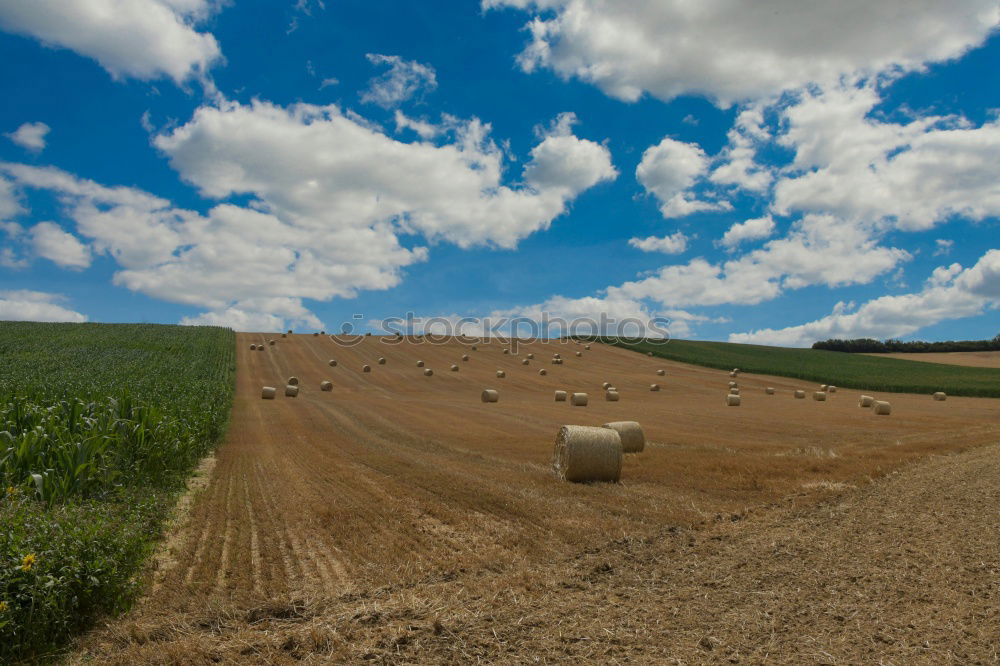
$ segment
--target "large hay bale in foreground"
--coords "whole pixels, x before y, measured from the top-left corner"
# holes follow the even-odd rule
[[[635,453],[642,452],[645,446],[646,440],[643,429],[639,423],[634,421],[621,421],[617,422],[604,423],[602,427],[612,429],[619,433],[621,441],[623,453]]]
[[[827,397],[827,393],[824,391],[817,391],[813,393],[813,401],[826,401]]]
[[[331,359],[328,361],[328,365],[331,367],[337,367],[338,363],[339,362],[333,359]]]
[[[872,406],[873,414],[880,415],[891,415],[891,404],[886,401],[875,401]]]
[[[570,397],[570,403],[574,406],[587,406],[589,399],[588,393],[573,393]]]
[[[297,385],[299,384],[299,380],[296,376],[292,376],[287,379],[286,384],[289,385]]]
[[[264,386],[263,385],[261,393],[261,398],[273,400],[276,396],[276,387]]]
[[[554,393],[554,400],[557,402],[563,402],[567,401],[568,395],[566,391],[562,390],[556,390]]]
[[[501,370],[497,370],[495,375],[499,378],[505,378],[506,376],[505,371]]]
[[[804,399],[805,397],[805,391],[803,390],[796,390],[794,393],[794,398],[799,399]]]
[[[861,395],[859,399],[859,407],[866,408],[870,408],[875,401],[873,397],[868,395]]]
[[[298,385],[286,385],[285,390],[285,396],[290,397],[295,397],[298,395],[299,389]]]
[[[494,403],[498,402],[499,398],[499,394],[497,390],[487,389],[482,391],[481,397],[481,401],[485,403]]]
[[[609,428],[568,425],[560,428],[556,439],[553,457],[553,471],[558,479],[575,482],[598,481],[616,482],[620,479],[623,453],[621,438],[617,431]]]
[[[605,396],[606,401],[619,401],[620,397],[619,393],[615,389],[610,389],[606,391]]]
[[[947,397],[946,393],[942,392],[935,392],[932,396],[935,401],[944,401],[948,398]]]
[[[321,381],[320,387],[321,391],[325,391],[327,392],[332,391],[333,387],[333,383],[327,380]]]
[[[727,395],[726,402],[727,406],[740,406],[741,402],[741,397],[738,395]]]
[[[423,372],[424,376],[429,376],[427,377],[433,376],[433,370],[429,368],[425,368]]]

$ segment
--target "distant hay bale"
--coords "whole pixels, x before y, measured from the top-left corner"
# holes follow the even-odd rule
[[[830,393],[836,393],[837,391],[837,387],[833,385],[828,385],[827,388],[827,392]]]
[[[610,387],[611,387],[611,383],[606,381],[602,383],[602,388],[606,390]]]
[[[734,381],[730,381],[728,384],[729,388],[733,388],[738,386],[738,383]]]
[[[379,357],[377,361],[379,365],[385,365],[386,363],[386,359],[383,357]]]
[[[510,354],[510,350],[508,349],[503,349],[503,353],[504,355],[508,355]]]
[[[487,389],[482,391],[481,397],[481,401],[485,403],[494,403],[498,402],[499,398],[499,394],[497,390]]]
[[[270,346],[274,346],[276,343],[276,341],[272,339],[268,341],[268,343]]]
[[[292,329],[288,329],[287,334],[290,335],[294,332],[293,331]]]
[[[314,337],[318,337],[319,335],[319,333],[318,332],[314,332],[313,335]]]
[[[321,391],[332,391],[333,387],[333,383],[327,380],[321,381],[320,387]]]
[[[653,353],[651,352],[647,352],[647,356],[652,357],[653,355]]]
[[[472,351],[477,351],[478,349],[479,348],[475,345],[472,345],[471,348]]]
[[[467,354],[462,356],[462,361],[469,361],[470,359],[469,354],[468,356]]]
[[[764,392],[768,395],[773,395],[777,392],[776,391],[774,387],[766,387]]]
[[[552,364],[557,365],[562,365],[563,363],[563,359],[559,358],[556,358],[552,359]]]
[[[425,368],[423,372],[424,376],[428,376],[429,377],[433,375],[433,370],[429,368]]]
[[[589,399],[588,393],[573,393],[570,397],[570,401],[573,406],[587,406]]]
[[[527,359],[534,359],[535,356],[534,353],[531,353],[527,354]]]
[[[891,404],[886,401],[874,401],[872,407],[874,414],[879,415],[891,415]]]
[[[665,371],[666,370],[660,369],[656,371],[656,374],[659,376],[665,376]]]
[[[257,350],[260,351],[264,351],[265,349],[264,345],[258,345]]]
[[[299,391],[299,387],[296,385],[289,385],[291,384],[285,386],[285,396],[290,397],[296,397]]]
[[[276,396],[276,387],[264,386],[263,385],[261,393],[261,398],[273,400]]]
[[[338,363],[336,360],[332,359],[331,358],[328,362],[328,365],[331,367],[337,367]]]
[[[321,330],[320,333],[320,335],[325,335],[325,330]]]
[[[582,357],[582,352],[580,351],[576,351],[575,354],[578,357]]]
[[[827,393],[824,391],[817,391],[813,393],[813,401],[826,401],[827,397]]]
[[[605,396],[606,401],[619,401],[620,397],[619,393],[615,389],[610,389],[606,391]]]
[[[872,396],[866,395],[861,395],[859,401],[859,407],[867,408],[871,407],[875,400]]]
[[[948,398],[947,397],[946,393],[942,392],[935,392],[932,396],[935,401],[944,401]]]
[[[646,440],[643,429],[639,423],[634,421],[620,421],[616,422],[605,423],[602,427],[614,430],[619,434],[622,446],[623,453],[638,453],[644,451]]]
[[[554,400],[557,402],[563,402],[567,401],[568,395],[566,391],[562,390],[556,390],[554,393]]]
[[[621,438],[615,429],[584,426],[567,425],[560,428],[556,439],[552,463],[554,473],[558,479],[573,482],[602,481],[616,482],[620,479],[623,453]]]
[[[737,373],[741,372],[741,370],[737,367],[735,368],[733,368],[732,372]]]
[[[250,350],[255,350],[257,349],[257,345],[255,344],[250,344]]]
[[[505,371],[501,370],[497,370],[495,375],[499,378],[505,378],[506,376]]]
[[[547,371],[543,368],[544,369],[540,369],[538,373],[540,376],[544,376],[547,375]]]
[[[829,385],[823,384],[820,386],[820,391],[825,392],[827,391]]]
[[[805,397],[805,391],[803,390],[796,390],[794,393],[794,397],[797,399],[804,399]]]
[[[370,332],[365,333],[366,337],[369,337],[373,334]]]
[[[738,395],[728,395],[726,399],[726,406],[740,406],[741,402],[741,397]]]
[[[453,372],[458,372],[459,370],[459,366],[454,364],[453,363],[450,367],[450,370]]]
[[[732,395],[740,395],[740,389],[737,387],[731,387],[729,390],[729,394]]]
[[[735,371],[731,371],[729,374],[730,377],[733,378],[737,377],[737,373]]]
[[[530,364],[530,360],[526,358],[522,360],[522,365],[524,365],[526,366]]]
[[[416,363],[416,367],[421,367],[421,368],[425,366],[425,362],[422,360],[418,360]]]
[[[371,371],[371,366],[367,365],[363,365],[362,370],[363,373],[370,373]]]
[[[287,334],[286,333],[282,333],[281,336],[283,338],[287,338]]]
[[[650,391],[652,392],[656,392],[660,390],[660,385],[655,383],[650,385]]]
[[[586,344],[584,347],[585,350],[589,350],[591,349],[591,345],[590,344]]]
[[[299,384],[299,380],[296,376],[292,376],[287,379],[286,384],[289,385],[297,385]]]

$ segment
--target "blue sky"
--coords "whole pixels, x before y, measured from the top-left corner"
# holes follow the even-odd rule
[[[983,338],[1000,334],[1000,79],[1000,40],[997,4],[986,0],[827,3],[652,0],[497,0],[427,3],[396,1],[0,0],[0,84],[7,101],[0,115],[0,319],[224,324],[241,330],[334,329],[360,312],[367,323],[412,312],[419,317],[526,316],[670,318],[675,337],[804,346],[828,337]]]

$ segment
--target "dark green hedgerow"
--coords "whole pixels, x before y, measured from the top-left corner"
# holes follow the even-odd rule
[[[195,463],[219,441],[227,425],[234,382],[234,335],[228,328],[145,325],[51,324],[0,322],[0,523],[0,662],[39,658],[55,650],[99,614],[121,612],[135,595],[144,563],[175,495]]]

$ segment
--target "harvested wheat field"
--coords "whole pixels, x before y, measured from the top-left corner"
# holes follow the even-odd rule
[[[1000,368],[1000,351],[978,351],[977,352],[907,353],[891,353],[865,354],[872,356],[893,358],[942,364],[958,365],[972,367]]]
[[[205,487],[196,494],[153,578],[151,592],[130,614],[84,637],[70,661],[106,663],[473,663],[631,662],[643,663],[996,663],[1000,588],[1000,417],[996,399],[953,397],[941,403],[923,395],[876,394],[893,405],[891,416],[879,417],[857,406],[859,391],[841,390],[822,402],[792,399],[794,389],[817,389],[803,381],[741,373],[742,405],[727,409],[728,372],[681,364],[597,344],[577,358],[574,343],[532,343],[508,355],[497,342],[430,344],[409,340],[392,346],[373,336],[350,348],[325,337],[290,335],[262,352],[248,350],[267,336],[240,334],[233,420]],[[640,421],[646,433],[645,451],[625,456],[619,485],[559,483],[550,471],[554,439],[562,424],[598,426],[615,421]],[[600,395],[605,380],[617,387],[620,401],[590,400],[586,408],[552,400],[555,389]],[[281,385],[292,374],[301,380],[298,397],[261,400],[261,387]],[[528,352],[566,357],[543,376],[520,362]],[[485,388],[499,391],[498,403],[481,402]],[[660,392],[648,390],[661,367]]]

